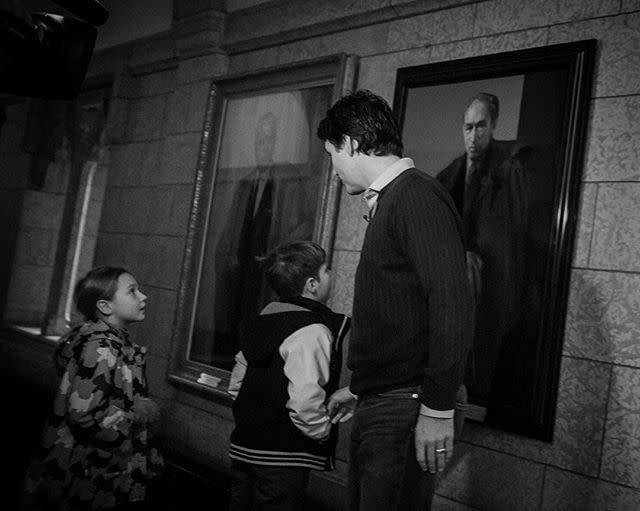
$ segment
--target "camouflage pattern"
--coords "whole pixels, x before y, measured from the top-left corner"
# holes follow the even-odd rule
[[[134,403],[137,399],[149,397],[145,372],[145,348],[131,342],[127,330],[117,330],[101,321],[85,323],[74,328],[62,338],[55,352],[55,363],[60,379],[52,410],[46,424],[36,462],[32,464],[27,477],[25,492],[35,509],[63,511],[80,510],[102,510],[145,499],[150,479],[161,473],[163,462],[156,449],[149,447],[147,425],[135,421]]]

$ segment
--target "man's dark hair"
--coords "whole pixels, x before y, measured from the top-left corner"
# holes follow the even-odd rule
[[[319,245],[311,241],[294,241],[280,244],[260,260],[267,281],[270,286],[281,298],[288,297],[301,296],[306,280],[311,277],[318,279],[320,267],[326,262],[326,251]]]
[[[384,156],[391,155],[402,157],[403,145],[397,121],[388,103],[382,98],[363,88],[340,99],[328,110],[325,118],[321,121],[317,130],[317,135],[323,142],[328,141],[338,149],[341,148],[347,135],[358,142],[359,146],[358,151],[368,155]]]
[[[118,280],[121,274],[131,273],[124,268],[118,267],[101,266],[95,268],[90,271],[76,284],[75,289],[74,296],[77,308],[79,311],[87,320],[94,321],[98,320],[96,304],[98,300],[111,300],[117,291]]]
[[[487,109],[492,122],[494,126],[497,122],[499,115],[499,100],[497,96],[489,93],[481,92],[470,98],[465,109],[465,114],[468,109],[474,101],[478,101],[484,104]]]

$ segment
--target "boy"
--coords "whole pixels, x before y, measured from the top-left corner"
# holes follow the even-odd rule
[[[236,426],[231,436],[230,455],[232,462],[232,486],[230,510],[263,509],[295,510],[302,509],[310,470],[332,470],[336,434],[324,400],[337,388],[341,363],[341,345],[349,326],[349,317],[332,312],[325,304],[329,296],[331,279],[326,262],[326,253],[318,244],[308,241],[297,241],[279,245],[263,259],[262,264],[267,282],[280,298],[264,308],[241,341],[228,391],[236,397],[233,408]]]

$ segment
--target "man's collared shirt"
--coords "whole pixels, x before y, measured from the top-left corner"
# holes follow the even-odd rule
[[[363,196],[369,209],[369,218],[372,218],[375,213],[375,210],[377,206],[378,195],[381,190],[397,177],[405,171],[411,168],[414,168],[414,161],[410,158],[401,158],[386,169],[365,191]]]

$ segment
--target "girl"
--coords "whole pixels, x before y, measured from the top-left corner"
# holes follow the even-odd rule
[[[140,290],[134,277],[123,268],[99,267],[90,271],[75,287],[75,299],[78,309],[86,318],[85,322],[75,327],[60,340],[54,355],[56,369],[60,378],[52,412],[49,416],[37,458],[27,476],[26,493],[31,509],[77,511],[135,507],[146,500],[149,480],[160,473],[162,460],[156,451],[147,445],[147,425],[157,420],[159,413],[157,405],[149,399],[145,371],[145,349],[130,340],[127,325],[144,320],[147,298]]]

